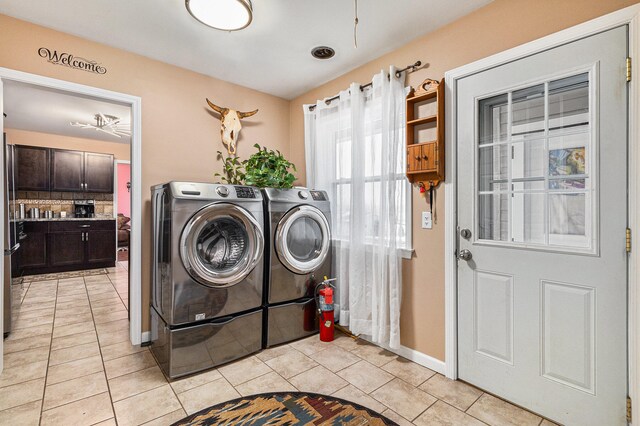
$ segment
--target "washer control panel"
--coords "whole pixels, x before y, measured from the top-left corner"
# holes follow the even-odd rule
[[[239,186],[235,186],[236,194],[237,198],[256,198],[256,195],[253,188],[249,187]]]
[[[324,193],[321,191],[310,191],[311,195],[313,200],[318,201],[326,201],[326,197]]]
[[[216,188],[216,192],[221,196],[223,197],[227,197],[229,194],[229,190],[227,187],[223,186],[220,186]]]

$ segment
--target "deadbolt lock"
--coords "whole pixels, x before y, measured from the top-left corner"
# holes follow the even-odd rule
[[[465,239],[469,239],[471,236],[471,232],[470,230],[465,228],[460,230],[460,236]]]

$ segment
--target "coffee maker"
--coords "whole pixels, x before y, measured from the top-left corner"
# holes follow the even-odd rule
[[[95,216],[95,200],[74,200],[74,216],[77,218],[91,218]]]

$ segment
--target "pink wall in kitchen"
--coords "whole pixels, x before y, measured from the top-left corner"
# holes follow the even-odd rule
[[[117,163],[117,168],[117,213],[121,213],[125,216],[130,217],[130,193],[127,189],[127,182],[130,182],[130,164]]]

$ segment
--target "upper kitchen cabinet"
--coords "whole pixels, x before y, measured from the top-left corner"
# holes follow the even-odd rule
[[[114,155],[76,151],[53,149],[51,151],[51,191],[67,192],[71,191],[76,192],[109,193],[113,192]]]
[[[113,193],[114,189],[114,156],[109,154],[101,154],[85,152],[84,164],[85,176],[85,191],[97,193]]]
[[[83,191],[85,182],[84,175],[84,152],[80,151],[75,151],[56,149],[51,149],[51,191]]]
[[[14,152],[16,189],[22,191],[49,191],[50,187],[50,150],[47,148],[17,145]]]

